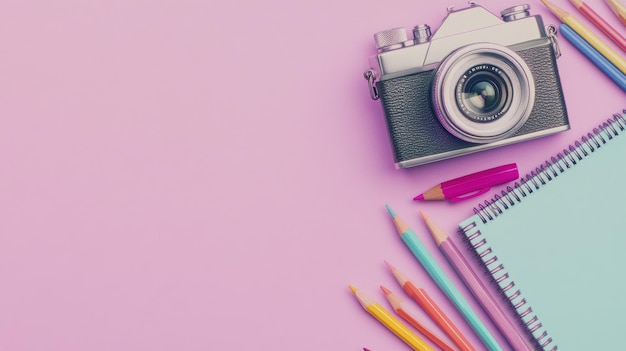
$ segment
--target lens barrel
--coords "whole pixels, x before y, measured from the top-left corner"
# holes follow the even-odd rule
[[[491,43],[475,43],[457,49],[446,57],[437,68],[432,86],[432,101],[436,116],[445,129],[459,139],[475,143],[487,143],[497,141],[511,136],[526,122],[533,108],[535,97],[535,82],[529,67],[519,55],[506,47]]]

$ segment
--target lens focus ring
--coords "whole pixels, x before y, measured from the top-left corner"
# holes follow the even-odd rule
[[[526,122],[534,106],[535,92],[534,78],[528,66],[518,54],[506,47],[491,43],[476,43],[459,48],[444,59],[436,70],[432,88],[432,96],[435,113],[442,126],[453,135],[462,140],[475,143],[488,143],[504,139],[513,135]]]

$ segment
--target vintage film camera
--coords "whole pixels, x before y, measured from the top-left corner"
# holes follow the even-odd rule
[[[395,28],[374,34],[378,54],[370,57],[370,68],[365,73],[372,98],[381,100],[385,115],[397,168],[405,168],[545,136],[570,129],[556,62],[559,52],[554,25],[545,28],[540,15],[530,16],[530,5],[520,5],[503,10],[499,18],[474,2],[470,2],[470,7],[458,10],[448,8],[448,14],[437,31],[432,36],[429,25],[418,25],[413,30],[413,40],[408,40],[405,28]]]

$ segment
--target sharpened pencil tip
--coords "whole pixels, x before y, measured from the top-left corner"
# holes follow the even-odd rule
[[[363,348],[364,351],[371,351],[367,348]]]
[[[392,265],[386,260],[384,260],[385,264],[390,271],[394,271],[395,269],[396,268]]]
[[[444,241],[448,239],[448,236],[446,232],[442,229],[433,221],[422,212],[420,210],[420,213],[433,238],[438,246],[440,246]]]
[[[352,285],[349,285],[349,288],[353,294],[356,294],[357,289]]]
[[[583,5],[583,1],[581,0],[570,0],[570,1],[575,7],[579,8]]]
[[[392,208],[391,210],[391,207],[387,204],[385,205],[391,217],[393,218],[397,217],[396,216],[395,210],[394,212]]]
[[[428,217],[423,213],[425,212],[419,211],[418,211],[424,221],[427,221],[428,219]]]
[[[541,0],[544,6],[545,6],[558,18],[562,21],[570,14],[563,9],[557,6],[546,0]]]
[[[420,201],[425,200],[424,195],[422,194],[419,195],[413,198],[414,201]]]
[[[383,292],[385,295],[389,295],[393,293],[388,289],[385,286],[381,285],[380,287]]]

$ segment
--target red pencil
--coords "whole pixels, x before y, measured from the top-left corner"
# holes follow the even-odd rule
[[[411,314],[403,306],[403,302],[400,297],[395,294],[391,291],[383,286],[380,287],[388,301],[392,307],[394,311],[408,323],[421,333],[427,338],[439,347],[445,351],[454,351],[456,350],[429,329],[421,323]]]
[[[475,349],[467,339],[453,323],[450,319],[423,289],[418,287],[403,274],[390,264],[385,261],[386,264],[400,285],[407,294],[417,302],[420,306],[431,318],[451,339],[462,351],[475,351]]]
[[[570,0],[575,7],[586,17],[592,22],[612,40],[621,47],[622,50],[626,51],[626,39],[613,27],[606,21],[596,12],[583,1],[581,0]]]

